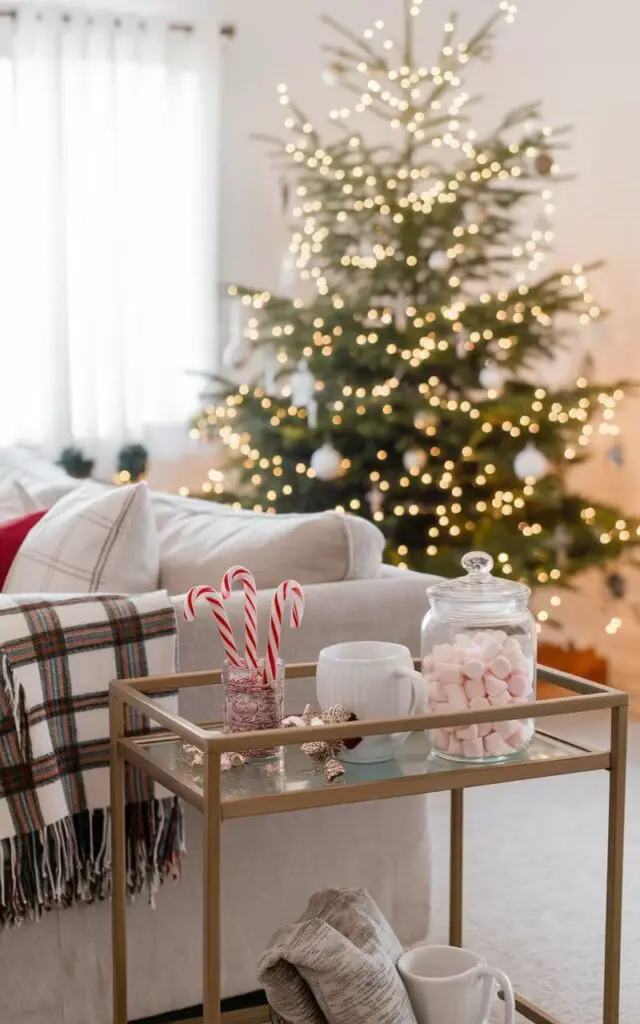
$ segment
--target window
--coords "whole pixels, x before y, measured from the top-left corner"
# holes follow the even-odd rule
[[[185,371],[211,366],[213,311],[213,183],[207,180],[208,134],[213,122],[207,101],[207,58],[197,32],[155,21],[99,15],[49,13],[37,15],[27,9],[0,19],[0,444],[18,440],[55,449],[68,442],[115,445],[126,439],[149,440],[157,430],[183,423],[195,406],[194,381]]]

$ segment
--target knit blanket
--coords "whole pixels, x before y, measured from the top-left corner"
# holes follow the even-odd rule
[[[0,595],[0,927],[40,918],[46,910],[109,897],[111,878],[109,771],[109,685],[112,680],[176,672],[176,616],[165,592],[136,596],[89,595],[47,598]],[[166,874],[178,875],[183,846],[181,803],[135,769],[128,767],[126,779],[126,820],[129,893],[134,894],[146,888],[151,898]],[[149,722],[133,711],[127,725],[136,732],[149,730]],[[158,702],[176,711],[176,693],[159,696]]]

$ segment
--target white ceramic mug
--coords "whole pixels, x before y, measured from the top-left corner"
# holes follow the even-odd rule
[[[488,965],[483,957],[466,949],[456,947],[435,945],[417,947],[404,954],[398,962],[397,967],[406,988],[418,1024],[486,1024],[496,990],[496,982],[503,993],[505,1005],[505,1024],[515,1024],[515,999],[510,981],[504,973]]]
[[[402,645],[378,641],[353,641],[325,647],[319,654],[316,681],[316,688],[319,707],[325,709],[334,704],[342,704],[359,719],[381,719],[406,716],[423,712],[426,706],[426,684],[421,673],[414,670],[410,651]],[[372,763],[392,759],[396,749],[409,733],[364,738],[356,747],[344,750],[340,755],[341,760],[358,763]]]

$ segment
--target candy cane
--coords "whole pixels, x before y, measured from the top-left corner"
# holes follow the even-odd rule
[[[193,588],[186,594],[183,607],[183,615],[186,622],[195,619],[195,605],[202,597],[211,607],[212,613],[216,621],[221,640],[228,660],[236,667],[242,667],[244,663],[239,653],[228,618],[221,594],[213,587],[206,585],[200,585]]]
[[[267,656],[265,663],[265,681],[275,686],[278,656],[280,648],[284,606],[288,597],[292,596],[292,602],[290,614],[290,626],[296,628],[300,627],[304,611],[304,594],[300,585],[294,580],[287,580],[280,584],[274,593],[272,600],[268,634]]]
[[[244,593],[245,659],[254,671],[258,668],[257,608],[257,589],[254,576],[249,570],[241,566],[234,566],[225,573],[221,586],[221,594],[225,600],[230,597],[233,584],[237,579],[243,583]]]

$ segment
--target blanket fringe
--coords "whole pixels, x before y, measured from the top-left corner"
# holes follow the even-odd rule
[[[109,808],[82,812],[49,825],[39,832],[0,840],[0,928],[19,925],[26,920],[39,920],[45,912],[57,907],[67,907],[77,902],[88,903],[109,898],[111,890],[111,816]],[[181,857],[185,851],[182,803],[176,798],[146,800],[143,804],[128,804],[126,808],[127,860],[127,880],[129,896],[133,896],[146,890],[151,904],[161,884],[168,875],[179,879]]]

